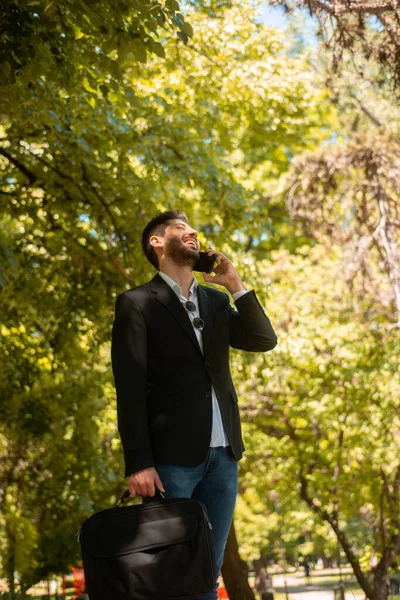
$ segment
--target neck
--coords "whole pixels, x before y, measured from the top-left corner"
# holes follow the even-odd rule
[[[192,267],[190,266],[181,266],[177,265],[171,261],[167,260],[162,260],[160,264],[160,271],[164,273],[173,279],[178,284],[182,291],[182,294],[187,298],[189,298],[190,292],[190,288],[193,282],[194,277]]]

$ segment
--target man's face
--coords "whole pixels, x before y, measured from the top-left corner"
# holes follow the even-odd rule
[[[164,250],[165,255],[172,259],[175,264],[182,266],[193,266],[193,265],[199,257],[199,250],[200,246],[197,238],[198,232],[185,222],[178,219],[175,219],[170,221],[165,231],[164,240],[165,243]]]

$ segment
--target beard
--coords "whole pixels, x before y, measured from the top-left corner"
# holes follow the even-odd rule
[[[193,266],[199,257],[199,252],[194,247],[190,248],[186,247],[179,237],[173,237],[168,240],[166,248],[166,254],[176,265],[183,266]]]

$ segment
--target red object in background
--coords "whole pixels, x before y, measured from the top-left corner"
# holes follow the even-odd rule
[[[222,599],[226,600],[227,599],[229,600],[229,597],[226,588],[221,586],[217,588],[218,594],[218,599]]]
[[[77,598],[82,595],[85,591],[85,587],[84,570],[81,568],[73,568],[72,570],[73,574],[74,598],[74,599]]]

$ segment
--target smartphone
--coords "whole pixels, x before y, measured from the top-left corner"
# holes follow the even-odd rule
[[[193,270],[196,271],[208,273],[211,273],[215,263],[216,255],[210,255],[206,252],[200,252],[199,258],[193,267]]]

